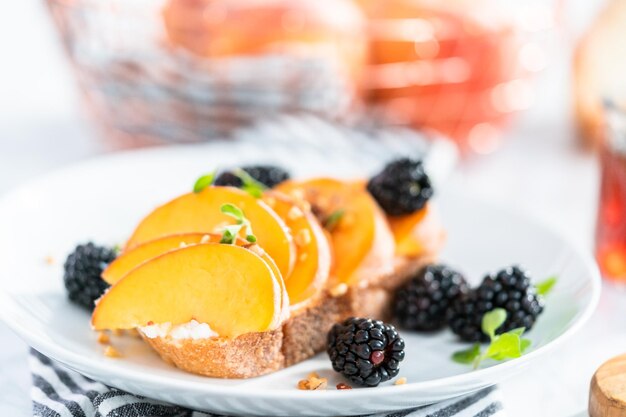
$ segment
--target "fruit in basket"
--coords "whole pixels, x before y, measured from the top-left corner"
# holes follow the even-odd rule
[[[409,330],[428,331],[440,330],[446,326],[450,308],[455,301],[459,299],[469,291],[468,286],[464,276],[445,265],[429,265],[418,272],[415,277],[398,290],[394,302],[394,315],[400,326]]]
[[[221,211],[222,204],[233,204],[241,209],[250,222],[259,245],[264,248],[276,263],[283,276],[288,276],[295,262],[295,249],[293,241],[285,224],[264,202],[241,190],[230,187],[222,187],[212,186],[198,192],[190,193],[177,198],[156,209],[141,221],[128,241],[126,246],[127,250],[146,242],[164,236],[185,233],[219,233],[224,226],[234,224],[236,220]]]
[[[366,190],[363,182],[345,181],[328,178],[317,178],[303,181],[288,181],[278,186],[277,190],[310,203],[313,211],[319,218],[329,234],[333,253],[333,264],[331,268],[331,275],[334,280],[340,283],[352,284],[389,273],[393,269],[394,253],[394,241],[383,212]]]
[[[275,192],[264,193],[264,200],[285,222],[294,238],[296,249],[296,262],[290,275],[285,278],[286,286],[291,304],[295,306],[319,293],[326,283],[329,275],[331,260],[331,254],[329,244],[323,230],[314,215],[303,205],[297,203],[286,195]]]
[[[245,166],[240,169],[243,171],[256,181],[269,188],[273,188],[277,185],[289,179],[290,175],[287,171],[279,167],[270,165],[256,165],[254,166]],[[239,188],[243,186],[244,182],[241,177],[242,175],[236,171],[223,171],[215,180],[215,185],[222,186],[231,186]]]
[[[109,288],[109,284],[101,279],[101,272],[116,258],[117,254],[114,249],[95,245],[91,241],[90,243],[78,245],[72,253],[67,258],[64,264],[64,284],[68,294],[69,299],[75,303],[90,310],[93,310],[95,301]]]
[[[235,245],[217,244],[200,244],[166,253],[136,268],[110,289],[98,302],[92,317],[92,325],[96,330],[113,329],[131,329],[157,323],[183,324],[194,320],[207,324],[222,337],[233,338],[246,333],[268,331],[276,328],[284,315],[280,279],[260,256],[250,250]]]
[[[329,332],[327,352],[329,356],[334,370],[340,373],[355,384],[373,387],[398,375],[400,362],[404,359],[404,341],[399,335],[393,326],[382,322],[364,318],[350,318],[342,323],[335,324]]]
[[[539,315],[543,312],[544,306],[543,296],[538,295],[528,274],[517,266],[513,266],[502,270],[495,274],[486,276],[480,286],[455,302],[453,305],[449,321],[450,329],[463,340],[470,342],[489,341],[488,337],[481,329],[483,317],[486,313],[498,308],[504,309],[507,314],[506,321],[497,329],[497,334],[508,332],[515,329],[523,328],[527,331],[533,327]]]
[[[331,13],[326,3],[315,0],[268,0],[264,2],[196,0],[168,0],[164,7],[163,16],[166,32],[170,42],[202,57],[218,58],[238,56],[251,56],[267,54],[301,56],[306,57],[325,56],[354,76],[361,72],[366,50],[364,39],[364,19],[360,10],[351,1],[334,0]]]

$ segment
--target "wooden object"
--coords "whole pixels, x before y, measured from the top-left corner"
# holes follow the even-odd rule
[[[622,355],[612,359],[605,363],[597,370],[592,379],[590,390],[589,411],[590,417],[626,417],[626,355]]]

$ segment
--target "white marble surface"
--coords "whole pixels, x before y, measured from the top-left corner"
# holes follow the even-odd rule
[[[34,0],[16,2],[0,2],[0,184],[0,193],[30,178],[71,162],[102,153],[103,148],[79,116],[76,92],[42,5]],[[561,231],[575,244],[587,250],[592,248],[597,196],[597,171],[594,159],[576,149],[569,116],[568,85],[569,54],[563,50],[557,57],[558,61],[542,78],[535,108],[522,117],[508,136],[504,148],[493,156],[477,158],[461,167],[450,180],[486,197],[501,200],[546,220]],[[525,374],[502,386],[507,408],[511,416],[585,416],[589,379],[599,364],[626,349],[626,322],[622,318],[626,316],[626,291],[606,286],[600,306],[590,323],[566,346],[543,360]],[[25,345],[0,322],[0,416],[30,416],[29,381]],[[571,14],[578,16],[574,26],[581,26],[596,5],[581,0],[570,2]]]

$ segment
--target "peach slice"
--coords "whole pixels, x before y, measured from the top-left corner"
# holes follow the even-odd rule
[[[195,244],[216,243],[220,243],[222,236],[218,234],[190,233],[177,235],[167,236],[144,243],[125,252],[116,259],[103,271],[102,278],[111,285],[115,284],[134,269],[140,265],[165,253]],[[274,261],[262,248],[243,239],[238,238],[235,242],[235,245],[245,247],[253,251],[258,255],[269,265],[279,282],[283,296],[283,301],[281,304],[286,308],[290,305],[284,281],[280,272]]]
[[[245,215],[250,221],[258,242],[274,260],[283,276],[288,276],[295,261],[295,249],[293,241],[284,223],[266,204],[243,191],[232,187],[209,187],[198,193],[190,193],[179,197],[156,209],[142,220],[127,243],[126,249],[130,249],[142,243],[164,236],[185,233],[208,233],[219,232],[224,225],[234,224],[234,219],[222,213],[220,209],[222,205],[228,203],[233,204],[242,209]]]
[[[264,194],[263,199],[285,222],[290,230],[295,242],[297,254],[296,261],[292,272],[285,280],[287,290],[292,306],[297,306],[319,293],[326,283],[329,276],[331,261],[331,254],[328,241],[320,224],[308,208],[284,194],[270,191]]]
[[[215,244],[198,244],[166,253],[145,263],[133,270],[114,286],[98,301],[92,317],[92,325],[95,330],[114,329],[131,329],[153,323],[183,324],[193,320],[208,324],[222,337],[233,338],[246,333],[268,331],[278,327],[283,317],[280,282],[269,265],[258,255],[252,251],[235,245]]]
[[[390,216],[388,219],[396,244],[396,254],[400,256],[410,257],[417,257],[427,253],[433,254],[440,250],[445,240],[445,232],[442,227],[436,211],[432,204],[428,204],[424,208],[417,212],[406,216]]]
[[[330,231],[333,262],[331,269],[331,275],[335,283],[346,283],[350,285],[379,277],[392,271],[394,258],[394,240],[384,215],[373,198],[369,195],[362,182],[348,181],[326,178],[319,178],[302,181],[288,181],[278,186],[277,190],[308,202],[312,205],[312,209],[324,222],[335,213],[343,213]]]
[[[204,233],[187,233],[167,236],[143,243],[124,252],[110,264],[102,273],[102,279],[111,285],[116,283],[132,270],[143,263],[167,252],[191,245],[202,243],[219,243],[221,239],[221,235]]]

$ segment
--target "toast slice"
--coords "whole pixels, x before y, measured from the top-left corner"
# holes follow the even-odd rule
[[[233,339],[223,338],[207,338],[196,340],[190,338],[179,340],[168,337],[160,337],[150,338],[142,334],[143,339],[166,361],[187,372],[217,378],[246,378],[264,375],[282,369],[285,365],[285,359],[282,352],[283,336],[281,328],[273,331],[256,333],[247,333]]]

